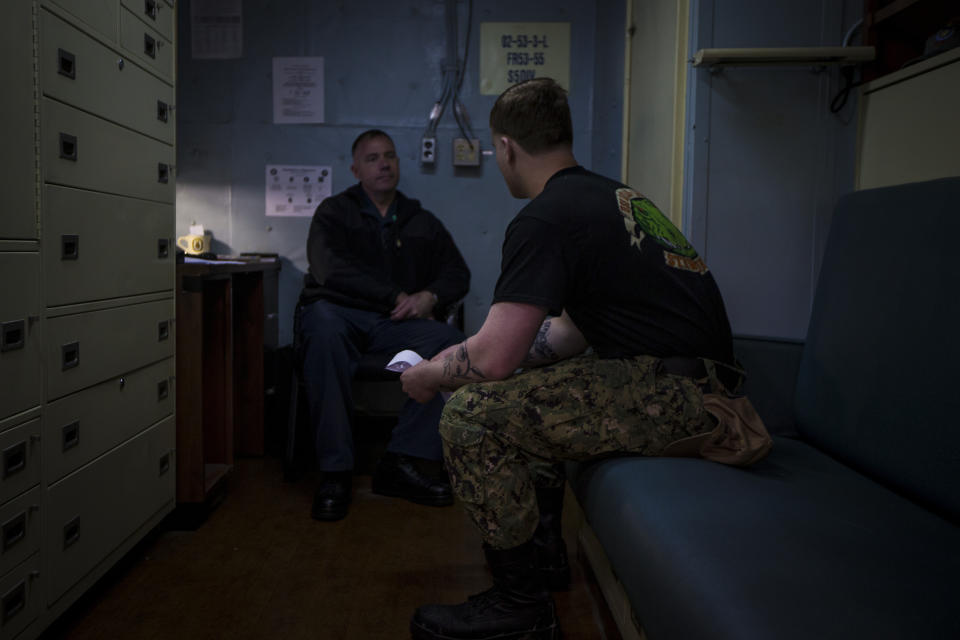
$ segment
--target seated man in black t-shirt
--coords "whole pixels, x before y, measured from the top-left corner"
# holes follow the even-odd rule
[[[546,77],[515,85],[500,95],[491,112],[490,123],[498,166],[513,197],[532,199],[509,224],[503,246],[501,272],[488,316],[478,333],[402,374],[403,389],[414,399],[426,403],[441,390],[460,389],[448,400],[439,426],[452,487],[478,526],[495,587],[455,606],[427,605],[418,609],[410,626],[415,638],[559,638],[553,602],[547,589],[556,569],[564,563],[561,546],[549,542],[559,536],[559,511],[564,479],[554,462],[625,452],[657,456],[677,440],[711,431],[717,424],[704,408],[702,381],[695,365],[684,376],[670,373],[666,363],[681,361],[703,366],[701,358],[720,363],[733,362],[730,327],[718,287],[700,256],[661,212],[637,191],[578,166],[572,152],[572,124],[565,90]]]

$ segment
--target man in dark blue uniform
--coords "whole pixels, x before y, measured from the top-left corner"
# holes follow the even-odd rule
[[[303,373],[314,431],[318,469],[321,473],[311,512],[314,518],[327,521],[341,519],[348,513],[354,457],[351,421],[351,379],[363,352],[382,352],[390,355],[407,348],[427,358],[465,338],[459,329],[442,321],[448,309],[467,294],[470,273],[450,234],[435,216],[397,190],[399,175],[398,159],[393,141],[384,131],[373,129],[360,134],[353,145],[353,172],[359,183],[321,202],[314,215],[307,240],[309,267],[301,297],[301,325]],[[445,474],[431,473],[422,460],[440,460],[442,453],[437,427],[443,404],[439,397],[425,404],[407,401],[373,478],[373,491],[433,506],[452,505],[452,493]]]

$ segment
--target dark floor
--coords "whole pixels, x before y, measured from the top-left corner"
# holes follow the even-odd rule
[[[369,474],[355,479],[354,501],[348,518],[336,523],[319,523],[308,517],[313,487],[313,473],[294,483],[283,483],[280,461],[271,457],[237,460],[225,499],[194,531],[161,528],[136,549],[44,634],[44,638],[126,638],[168,640],[172,638],[249,638],[391,640],[407,638],[410,615],[418,605],[430,602],[454,603],[490,586],[478,538],[462,507],[430,508],[372,494]],[[587,579],[581,562],[573,552],[573,588],[556,596],[564,640],[611,640],[618,637],[594,584]],[[568,547],[574,552],[574,536],[567,526]]]

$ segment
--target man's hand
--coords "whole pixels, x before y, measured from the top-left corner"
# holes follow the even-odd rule
[[[416,401],[420,403],[427,403],[438,393],[440,376],[438,363],[431,361],[423,361],[405,370],[400,377],[403,391]]]
[[[522,303],[503,302],[492,305],[484,323],[479,332],[462,343],[447,348],[428,361],[423,361],[403,372],[401,378],[403,390],[412,398],[421,403],[429,401],[441,390],[451,391],[470,383],[504,379],[512,375],[529,351],[546,314],[546,309]]]
[[[435,302],[434,294],[428,291],[422,291],[409,295],[403,292],[397,295],[396,304],[390,315],[390,319],[396,321],[411,318],[430,318]]]

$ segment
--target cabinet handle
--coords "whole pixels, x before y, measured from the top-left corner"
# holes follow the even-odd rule
[[[26,537],[26,511],[23,511],[2,525],[2,549],[4,553]]]
[[[144,33],[144,53],[151,58],[155,59],[156,55],[156,43],[155,39],[148,34]]]
[[[66,549],[76,543],[80,537],[80,518],[76,517],[65,525],[63,528],[63,548]]]
[[[26,455],[26,440],[20,442],[3,450],[3,480],[26,469],[27,460]]]
[[[161,476],[168,472],[170,468],[170,454],[169,452],[162,455],[159,460],[158,469],[159,471],[158,475]]]
[[[66,451],[79,445],[79,435],[80,421],[75,421],[62,428],[62,450]]]
[[[157,103],[157,119],[160,121],[165,123],[168,122],[169,109],[169,105],[162,101],[158,100]]]
[[[158,382],[157,389],[158,401],[162,401],[166,399],[169,395],[169,383],[167,380],[163,380]]]
[[[170,240],[167,238],[159,238],[157,242],[157,255],[158,259],[165,259],[169,257],[169,250]]]
[[[76,60],[75,55],[63,49],[58,49],[58,74],[62,75],[71,79],[75,79],[76,75]]]
[[[61,235],[61,260],[77,260],[79,256],[79,235]]]
[[[158,182],[166,185],[169,181],[169,176],[170,168],[168,164],[162,163],[158,163]]]
[[[61,346],[62,364],[62,369],[63,371],[77,367],[79,364],[79,342],[72,342]]]
[[[78,137],[61,132],[59,135],[59,157],[68,160],[76,162],[78,158],[78,143],[77,138]]]
[[[155,21],[157,18],[158,8],[156,0],[145,0],[145,7],[144,11],[145,15]]]
[[[6,623],[25,608],[26,602],[26,581],[20,581],[19,583],[2,596],[2,624]]]
[[[0,352],[4,352],[11,351],[23,348],[25,344],[25,320],[16,320],[14,321],[4,322],[0,327]]]
[[[169,321],[165,320],[158,323],[158,341],[166,341],[169,337]]]

